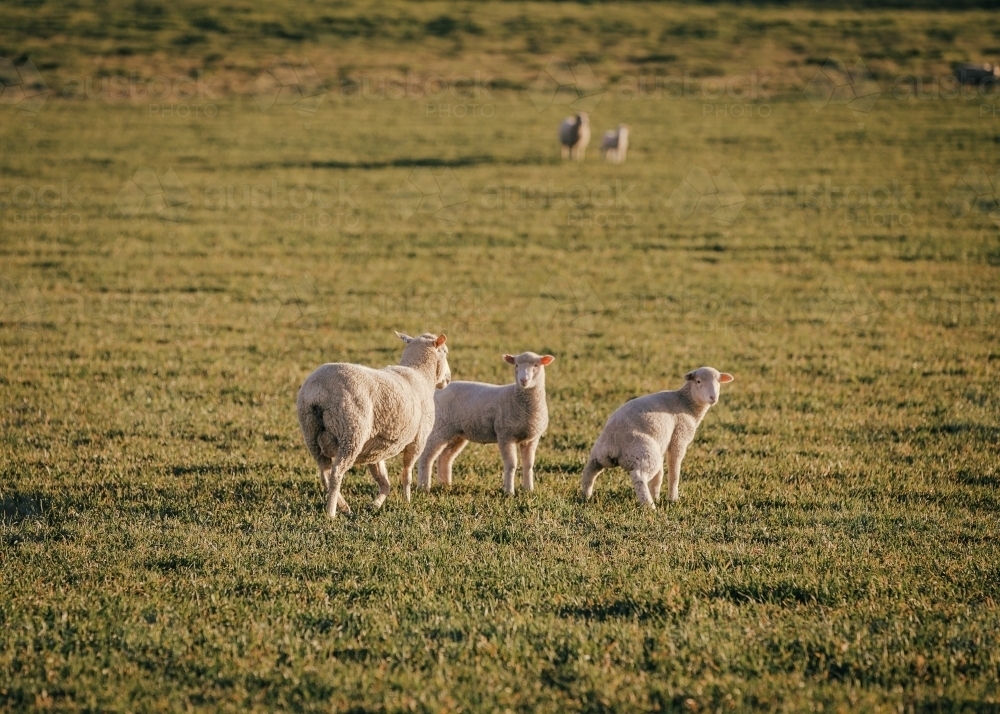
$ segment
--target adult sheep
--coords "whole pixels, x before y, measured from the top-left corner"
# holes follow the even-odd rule
[[[558,132],[563,159],[571,158],[580,161],[584,159],[585,152],[591,137],[588,113],[581,112],[564,120],[561,124]]]
[[[446,387],[451,378],[447,357],[446,336],[426,333],[415,338],[396,332],[406,345],[399,364],[378,369],[347,363],[325,364],[314,371],[304,382],[298,393],[297,412],[306,446],[318,465],[321,480],[327,491],[327,514],[334,519],[339,505],[348,514],[351,510],[340,492],[344,475],[355,464],[366,464],[379,487],[374,503],[375,508],[380,508],[391,490],[385,460],[403,452],[402,480],[405,498],[409,502],[412,470],[434,425],[434,389]]]

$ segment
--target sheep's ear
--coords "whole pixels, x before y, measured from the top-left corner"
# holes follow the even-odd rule
[[[403,333],[397,332],[399,331],[394,331],[397,336],[406,343],[408,344],[412,342],[413,338]]]
[[[696,377],[696,371],[691,371],[685,375],[685,380],[688,381],[693,381]]]
[[[434,343],[434,347],[438,348],[446,343],[447,338],[445,334],[440,334],[436,339]]]
[[[546,366],[550,364],[555,360],[554,356],[550,355],[545,355],[540,358],[541,365]]]
[[[509,354],[505,354],[501,357],[503,357],[504,361],[510,364],[515,364],[515,360],[516,361],[514,356]]]
[[[720,376],[720,383],[725,384],[734,381],[733,375],[726,373],[722,373]]]

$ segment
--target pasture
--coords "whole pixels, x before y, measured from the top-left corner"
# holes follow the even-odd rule
[[[998,101],[994,97],[896,92],[893,76],[875,73],[880,93],[865,113],[806,95],[802,88],[823,63],[780,75],[764,96],[696,96],[630,92],[612,57],[594,61],[600,86],[591,146],[584,163],[561,163],[554,131],[569,107],[532,90],[532,63],[487,87],[450,81],[442,95],[349,91],[315,61],[325,90],[315,111],[257,101],[233,69],[232,91],[157,100],[70,99],[64,92],[76,55],[66,49],[49,72],[54,95],[30,116],[0,105],[0,708],[82,710],[591,711],[996,711],[1000,707],[999,400],[1000,230],[990,215],[999,189]],[[455,379],[510,381],[501,353],[531,350],[557,356],[546,372],[551,425],[538,450],[535,493],[502,497],[497,447],[470,445],[455,464],[455,485],[401,501],[397,458],[389,464],[394,490],[380,513],[370,509],[376,486],[365,469],[352,469],[343,489],[356,514],[331,522],[295,417],[295,390],[324,361],[394,364],[402,349],[391,330],[446,332]],[[606,417],[629,397],[680,386],[684,372],[704,364],[735,374],[687,452],[679,502],[642,512],[623,471],[605,472],[590,504],[578,498],[580,470]],[[447,31],[426,54],[398,40],[399,57],[451,77],[476,70],[475,32],[461,45]],[[962,46],[931,31],[975,22],[979,15],[912,13],[898,35]],[[622,121],[633,129],[627,163],[615,167],[598,160],[599,133]],[[711,33],[702,57],[716,56],[721,76],[749,76],[755,66]],[[820,11],[767,9],[768,18],[813,28]],[[258,74],[275,54],[308,55],[309,36],[259,53]],[[507,41],[491,22],[480,19],[486,49]],[[717,10],[723,29],[750,9]],[[709,9],[685,8],[700,23]]]

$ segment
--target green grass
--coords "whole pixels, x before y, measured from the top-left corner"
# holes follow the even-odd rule
[[[49,100],[35,117],[0,106],[0,211],[0,702],[1,708],[418,711],[874,710],[995,711],[1000,707],[999,400],[1000,231],[983,209],[955,216],[947,197],[971,165],[996,172],[1000,147],[986,100],[894,98],[881,78],[883,94],[860,120],[841,104],[818,110],[792,89],[769,100],[769,116],[732,118],[696,99],[631,100],[608,91],[592,116],[597,130],[625,120],[634,130],[628,164],[560,164],[553,134],[566,106],[538,110],[522,89],[491,89],[492,116],[443,117],[423,99],[329,95],[311,118],[234,93],[214,101],[214,117],[151,114],[147,103]],[[370,510],[375,484],[361,468],[349,473],[344,490],[357,515],[329,522],[315,470],[298,434],[293,397],[306,374],[326,360],[388,365],[400,354],[393,330],[447,332],[456,379],[509,380],[501,353],[528,349],[557,355],[547,375],[551,424],[539,450],[536,493],[503,498],[496,447],[470,446],[457,462],[455,486],[400,500],[397,458],[389,467],[395,490],[381,513]],[[705,363],[735,374],[687,453],[679,503],[643,513],[622,471],[602,474],[593,503],[577,501],[579,472],[606,415],[631,396],[678,386],[685,371]],[[176,223],[147,212],[126,218],[114,198],[140,165],[175,174],[192,201]],[[670,198],[694,167],[728,172],[746,201],[730,226],[699,210],[682,218]],[[422,168],[467,199],[453,223],[425,212],[402,218],[395,192]],[[228,188],[284,186],[331,187],[307,207],[228,208]],[[873,197],[849,209],[815,198],[825,183],[861,187]]]

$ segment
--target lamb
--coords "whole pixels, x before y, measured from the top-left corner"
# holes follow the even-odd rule
[[[588,113],[581,112],[564,120],[559,129],[559,138],[562,148],[562,159],[572,158],[579,161],[583,160],[585,152],[590,140],[590,129]]]
[[[655,509],[660,496],[665,456],[669,456],[668,469],[669,501],[677,501],[681,466],[686,450],[693,439],[698,426],[711,406],[718,402],[721,384],[732,382],[734,377],[710,367],[703,367],[685,374],[685,383],[679,390],[654,393],[627,402],[611,415],[595,444],[582,474],[581,484],[583,499],[591,499],[597,476],[607,467],[620,466],[630,472],[632,483],[640,503]]]
[[[616,164],[620,164],[625,162],[629,139],[629,127],[624,124],[620,124],[617,129],[610,130],[605,133],[602,142],[602,149],[605,160],[610,161]]]
[[[431,468],[440,455],[437,473],[442,484],[451,485],[453,461],[470,441],[478,443],[497,443],[503,463],[503,489],[509,495],[513,495],[518,449],[522,459],[522,487],[530,492],[534,489],[533,469],[538,442],[549,425],[545,391],[545,367],[554,361],[554,356],[525,352],[515,356],[504,354],[502,359],[515,366],[515,383],[502,386],[473,382],[457,381],[435,394],[435,425],[418,463],[418,487],[429,491],[431,486]]]
[[[385,460],[403,452],[403,495],[409,502],[412,469],[434,425],[435,389],[447,386],[451,379],[447,358],[446,336],[426,333],[415,338],[396,332],[406,345],[399,365],[376,369],[355,364],[335,363],[322,365],[306,379],[298,393],[297,412],[306,446],[318,464],[320,477],[327,491],[327,514],[331,519],[336,517],[338,506],[346,513],[352,512],[340,492],[344,475],[354,464],[366,464],[378,485],[378,493],[373,506],[380,508],[391,490]]]

